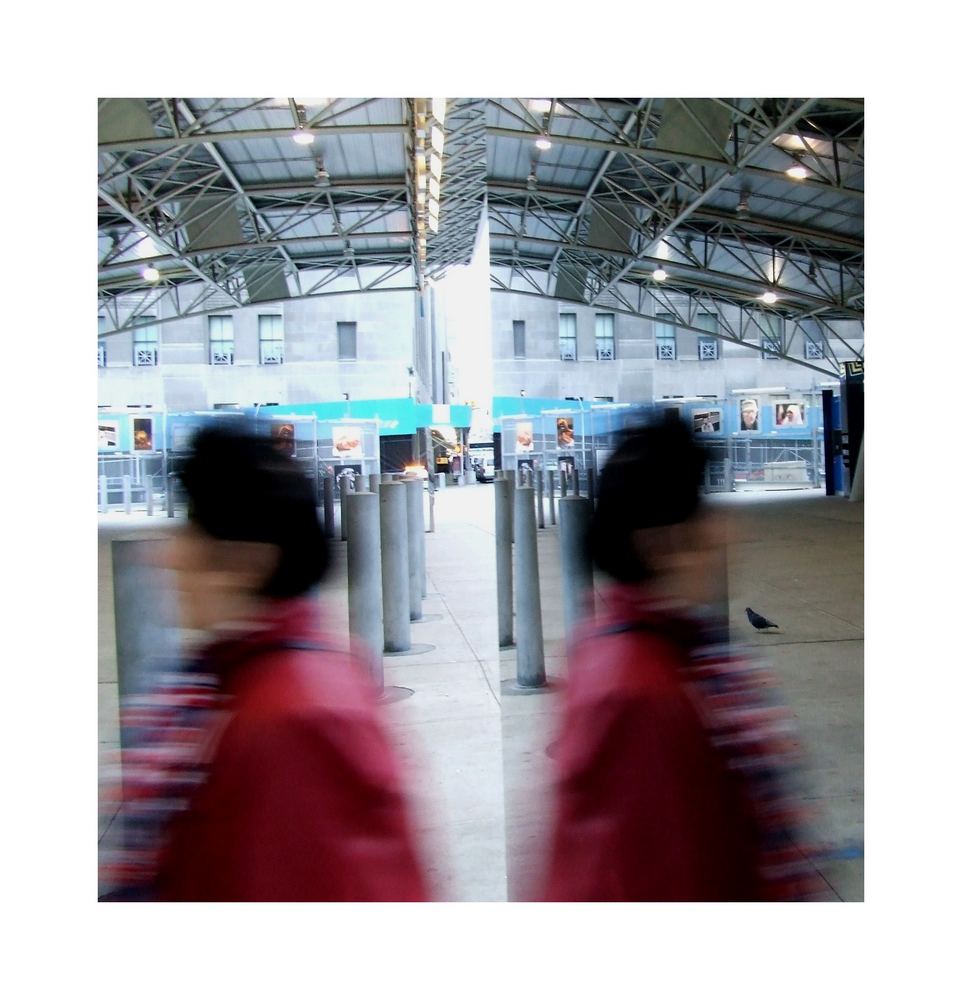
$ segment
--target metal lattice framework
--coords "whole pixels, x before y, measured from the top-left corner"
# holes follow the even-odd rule
[[[543,295],[609,308],[697,330],[696,314],[706,311],[719,314],[718,337],[758,349],[759,331],[767,340],[764,350],[829,375],[838,374],[838,348],[860,359],[863,334],[863,112],[862,101],[810,99],[714,99],[706,100],[553,98],[488,101],[488,204],[493,288]],[[815,362],[788,355],[797,337],[818,345]],[[738,323],[722,317],[721,306],[739,305]],[[765,291],[777,294],[777,304],[766,306],[758,300]],[[789,167],[804,167],[804,181],[786,174]],[[771,317],[779,317],[784,330],[773,338]],[[666,272],[661,282],[653,277],[658,268]],[[551,148],[538,150],[537,139]]]
[[[164,321],[267,301],[324,294],[422,287],[424,279],[471,257],[484,193],[484,104],[476,100],[449,101],[450,130],[445,162],[448,183],[441,206],[446,226],[428,239],[428,261],[423,267],[417,257],[411,149],[412,99],[159,99],[100,101],[99,179],[99,312],[106,319],[101,336],[144,325],[162,314]],[[292,142],[295,131],[315,137],[309,146]],[[142,275],[146,263],[160,272],[153,284]]]
[[[699,312],[718,314],[717,336],[835,375],[839,352],[863,357],[863,104],[849,99],[459,98],[447,100],[439,228],[428,235],[426,257],[419,259],[414,158],[416,98],[104,99],[99,106],[99,307],[102,336],[156,322],[295,297],[416,288],[471,258],[485,206],[488,214],[492,289],[552,296],[698,329]],[[313,135],[311,145],[295,144],[294,132]],[[785,173],[791,166],[806,168],[804,181]],[[147,263],[160,273],[153,283],[142,275]],[[768,290],[779,297],[771,307],[758,300]],[[807,345],[800,361],[797,337]]]

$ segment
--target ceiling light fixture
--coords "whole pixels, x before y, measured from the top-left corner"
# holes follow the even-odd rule
[[[544,151],[550,149],[552,144],[546,135],[541,135],[535,142],[536,147],[540,150]]]
[[[147,266],[140,272],[143,279],[149,282],[157,282],[160,278],[160,272],[152,266]]]
[[[802,180],[808,177],[808,171],[803,165],[794,165],[786,170],[787,175],[797,180]]]
[[[663,268],[659,267],[654,271],[652,276],[655,280],[660,282],[666,280],[668,276],[667,272]]]
[[[526,180],[526,186],[528,190],[535,190],[537,186],[537,179],[533,168]]]
[[[767,291],[760,296],[760,300],[764,303],[768,305],[772,305],[777,301],[778,297],[773,291]]]
[[[292,138],[295,143],[306,146],[312,144],[314,141],[314,135],[303,128],[303,126],[299,126],[292,135]]]
[[[316,162],[315,181],[318,186],[330,186],[330,175],[325,167],[322,159],[318,158]]]

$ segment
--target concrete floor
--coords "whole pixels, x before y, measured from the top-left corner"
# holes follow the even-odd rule
[[[494,554],[494,493],[490,484],[440,491],[436,496],[436,531],[426,536],[428,595],[422,604],[426,620],[412,624],[412,641],[435,647],[418,655],[385,658],[385,685],[413,689],[414,695],[387,704],[395,744],[405,764],[413,794],[417,831],[437,899],[447,901],[495,901],[528,899],[544,860],[548,764],[558,699],[556,688],[537,694],[513,695],[514,650],[498,650]],[[818,810],[813,833],[836,852],[835,859],[814,861],[825,901],[863,899],[862,505],[812,491],[718,495],[709,499],[730,514],[733,540],[729,550],[729,596],[732,640],[763,648],[796,717],[807,750],[805,794]],[[118,746],[117,689],[110,540],[132,534],[143,536],[168,530],[173,522],[161,516],[100,514],[99,619],[100,749],[106,752]],[[557,528],[549,526],[538,533],[543,624],[548,678],[563,678],[565,672]],[[345,543],[336,540],[332,568],[320,595],[329,621],[347,629]],[[764,635],[750,629],[743,610],[747,604],[779,623],[781,633]],[[110,816],[101,818],[100,836],[109,826]]]

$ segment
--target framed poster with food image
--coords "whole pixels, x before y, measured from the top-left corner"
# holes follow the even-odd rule
[[[116,421],[110,421],[100,420],[98,423],[98,451],[111,451],[116,450],[119,446],[119,423]]]
[[[798,400],[773,403],[775,427],[805,427],[807,423],[806,408],[804,402]]]
[[[133,418],[133,446],[135,451],[153,451],[154,447],[153,440],[153,422],[152,418],[138,418]]]
[[[742,431],[760,431],[759,416],[759,409],[758,400],[754,398],[745,398],[740,401],[740,425],[739,429]]]
[[[532,423],[528,421],[516,423],[515,433],[516,435],[516,449],[517,453],[528,453],[532,452],[534,447],[533,434],[533,427]]]
[[[296,449],[295,428],[293,423],[275,423],[271,424],[271,436],[275,447],[277,451],[293,458],[296,454]]]
[[[720,433],[722,425],[722,413],[720,409],[697,409],[692,412],[693,431],[697,433]]]
[[[363,440],[361,428],[357,426],[333,426],[332,431],[333,444],[332,449],[333,457],[342,459],[357,458],[363,458]]]
[[[575,423],[573,417],[558,417],[556,421],[557,441],[559,449],[568,450],[575,448]]]

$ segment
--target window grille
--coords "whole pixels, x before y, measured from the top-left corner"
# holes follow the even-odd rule
[[[711,338],[699,338],[699,361],[718,361],[718,342]]]
[[[805,360],[820,360],[824,359],[824,350],[821,344],[808,340],[805,344]]]
[[[106,368],[106,346],[102,343],[98,343],[98,368]]]
[[[778,341],[765,337],[762,342],[763,348],[763,359],[768,360],[775,360],[779,359],[780,345]]]
[[[657,343],[657,360],[675,360],[675,344],[673,340],[670,342]]]

